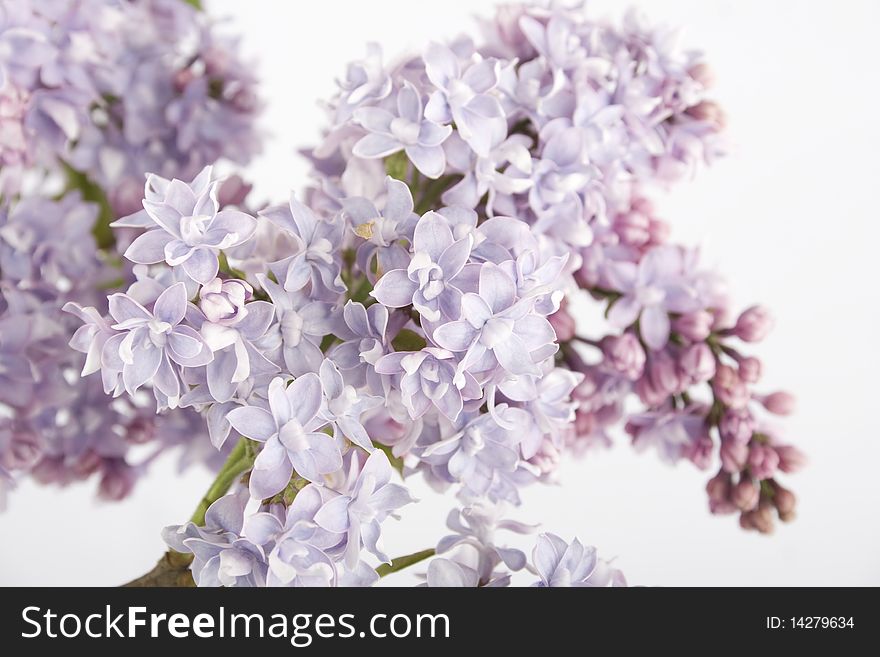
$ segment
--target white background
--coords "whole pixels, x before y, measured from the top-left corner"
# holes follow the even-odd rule
[[[663,585],[880,585],[880,490],[877,400],[880,351],[878,347],[877,158],[880,151],[876,43],[880,4],[871,0],[831,2],[659,0],[640,3],[654,21],[685,26],[684,44],[705,50],[718,78],[716,95],[728,114],[731,155],[657,203],[680,241],[703,244],[704,259],[727,275],[738,303],[766,302],[776,313],[777,329],[757,351],[765,361],[765,385],[793,390],[799,398],[798,413],[785,423],[791,439],[811,455],[811,467],[785,480],[799,495],[798,519],[768,537],[740,531],[734,518],[709,516],[703,487],[708,476],[686,464],[670,469],[650,454],[634,454],[622,436],[613,450],[563,465],[560,486],[530,488],[516,517],[598,546],[602,555],[614,556],[633,584]],[[211,0],[209,10],[234,19],[228,29],[242,32],[245,51],[257,59],[268,106],[263,125],[271,135],[264,153],[249,170],[258,198],[281,200],[304,184],[306,168],[294,150],[314,142],[324,121],[316,102],[333,92],[333,81],[369,40],[380,42],[388,55],[473,28],[472,13],[489,14],[494,3],[489,0],[300,2]],[[118,584],[147,570],[163,550],[158,529],[186,518],[209,481],[204,473],[191,471],[179,478],[167,460],[122,505],[93,502],[91,485],[61,491],[24,484],[12,496],[10,509],[0,517],[0,584]],[[443,517],[453,503],[414,483],[421,502],[387,525],[387,551],[399,555],[429,546],[443,533]],[[621,2],[606,0],[589,3],[594,15],[620,15]]]

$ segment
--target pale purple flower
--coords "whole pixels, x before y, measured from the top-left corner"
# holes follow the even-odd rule
[[[340,89],[339,97],[336,102],[336,122],[341,123],[348,120],[358,107],[380,101],[385,98],[391,93],[393,82],[391,77],[383,67],[381,47],[375,43],[367,43],[367,55],[364,59],[352,62],[347,66],[345,78],[337,81]]]
[[[246,518],[243,529],[243,536],[253,543],[262,547],[267,551],[268,572],[267,586],[314,586],[325,587],[337,584],[337,566],[325,551],[344,540],[344,534],[333,534],[322,529],[314,521],[314,516],[324,503],[321,494],[315,485],[309,485],[298,492],[293,502],[280,519],[277,514],[267,511],[261,511]]]
[[[366,241],[357,248],[357,262],[362,271],[372,276],[374,256],[378,272],[388,271],[405,265],[409,259],[399,242],[403,238],[411,241],[414,228],[419,218],[413,211],[413,199],[409,187],[404,183],[389,176],[385,181],[385,200],[381,213],[370,199],[359,197],[348,198],[343,201],[343,214],[351,222],[354,233]]]
[[[126,294],[119,293],[109,296],[109,311],[116,323],[111,328],[121,332],[109,338],[104,344],[102,352],[102,364],[112,370],[122,370],[122,383],[128,393],[132,394],[145,384],[150,382],[157,389],[169,397],[176,398],[181,394],[180,380],[174,364],[186,367],[196,367],[208,364],[213,360],[213,353],[200,334],[194,328],[181,324],[187,311],[187,301],[184,283],[176,283],[163,292],[155,302],[152,312]]]
[[[436,322],[443,316],[458,317],[462,291],[456,286],[456,279],[468,261],[474,239],[469,235],[456,240],[448,221],[444,216],[435,212],[428,212],[416,223],[412,245],[413,255],[406,269],[395,269],[385,273],[378,281],[371,295],[384,305],[395,309],[411,305],[429,321]]]
[[[465,372],[461,389],[454,383],[458,363],[451,351],[430,347],[417,352],[395,352],[384,356],[376,362],[375,369],[379,374],[400,376],[399,387],[402,399],[411,418],[415,420],[423,416],[431,407],[435,408],[452,421],[457,419],[463,408],[463,399],[480,399],[481,393],[480,387],[470,374]]]
[[[280,376],[272,380],[268,389],[269,410],[251,405],[235,408],[226,416],[229,423],[243,436],[262,443],[263,447],[256,459],[250,480],[251,497],[262,499],[270,497],[285,489],[294,471],[300,476],[310,481],[319,481],[322,476],[338,470],[343,464],[339,448],[333,438],[319,431],[327,422],[319,415],[323,399],[320,379],[315,373],[308,373],[296,379],[288,387]]]
[[[276,323],[270,334],[261,344],[269,351],[279,350],[287,371],[296,376],[311,372],[318,372],[323,360],[320,344],[325,336],[334,332],[338,324],[337,313],[329,303],[310,299],[301,292],[290,292],[261,274],[258,279],[274,305]]]
[[[705,419],[702,414],[677,411],[647,411],[630,416],[626,429],[633,436],[633,445],[640,451],[655,446],[662,460],[673,464],[688,454],[690,448],[702,438],[706,432]]]
[[[254,344],[265,335],[274,318],[275,306],[265,301],[244,302],[253,293],[249,284],[241,281],[224,281],[213,279],[203,289],[200,304],[205,320],[200,327],[200,332],[205,342],[214,353],[214,358],[207,366],[207,383],[212,396],[219,402],[225,402],[231,399],[239,385],[253,375],[266,375],[277,372],[277,366],[266,358]]]
[[[319,375],[325,398],[325,403],[320,412],[321,416],[325,419],[346,438],[359,447],[369,452],[373,450],[372,442],[361,422],[361,415],[382,403],[382,399],[359,392],[352,385],[346,385],[341,374],[331,359],[326,359],[320,364]]]
[[[527,563],[526,555],[519,549],[497,546],[495,542],[495,535],[498,530],[504,530],[519,534],[532,533],[537,527],[502,518],[505,510],[503,505],[476,502],[459,509],[452,509],[448,515],[446,524],[454,533],[444,537],[437,543],[437,554],[443,554],[462,546],[467,546],[476,552],[475,572],[478,581],[485,585],[493,578],[496,567],[503,563],[509,570],[518,571],[525,567]]]
[[[170,548],[178,552],[193,554],[192,574],[197,586],[265,586],[267,574],[266,556],[261,547],[242,537],[246,499],[240,494],[227,494],[216,501],[206,510],[204,526],[200,527],[191,522],[184,525],[166,527],[163,532],[163,538]]]
[[[670,330],[669,313],[688,313],[698,309],[696,297],[685,276],[682,250],[675,247],[665,246],[651,249],[638,264],[629,262],[617,262],[610,266],[608,274],[615,289],[624,295],[613,304],[609,313],[609,320],[615,327],[626,328],[638,319],[640,333],[646,344],[654,350],[659,350],[667,343]]]
[[[393,471],[388,458],[382,450],[374,450],[367,460],[348,494],[337,496],[326,503],[315,515],[315,522],[322,528],[330,532],[347,534],[347,543],[344,556],[346,566],[350,569],[356,567],[362,547],[385,563],[391,563],[380,544],[381,522],[399,508],[414,501],[408,490],[403,486],[390,482]]]
[[[576,537],[571,543],[567,543],[557,535],[549,533],[539,534],[532,556],[532,561],[540,579],[535,586],[544,587],[586,587],[627,586],[626,581],[622,573],[607,562],[598,558],[595,547],[584,546]]]
[[[360,303],[348,301],[343,310],[343,316],[346,326],[353,336],[335,347],[327,355],[344,374],[345,379],[358,388],[368,385],[369,389],[377,394],[384,392],[380,377],[376,376],[375,365],[391,349],[387,334],[389,315],[387,308],[383,304],[376,303],[366,307]]]
[[[291,292],[298,291],[311,284],[311,297],[332,300],[333,296],[345,291],[340,275],[341,268],[337,252],[342,242],[342,222],[325,220],[297,200],[292,193],[288,206],[277,206],[263,210],[259,214],[275,224],[299,241],[300,247],[298,252],[270,265],[284,289]]]
[[[425,110],[425,116],[430,120],[440,124],[455,123],[457,132],[480,157],[488,157],[493,145],[502,141],[507,131],[507,119],[498,99],[489,93],[498,84],[499,62],[493,59],[478,61],[463,70],[456,54],[446,46],[433,42],[427,46],[423,58],[428,78],[437,89],[431,96]]]
[[[189,184],[176,179],[169,181],[155,177],[148,181],[148,186],[159,192],[162,200],[144,200],[144,209],[158,227],[142,234],[126,249],[125,256],[131,261],[142,264],[152,264],[165,261],[169,266],[181,266],[190,278],[204,285],[217,277],[219,264],[217,255],[219,251],[240,245],[252,237],[256,229],[256,219],[242,212],[229,208],[220,211],[216,196],[217,182],[210,182],[212,167],[207,167]]]
[[[479,294],[467,293],[461,298],[461,319],[440,325],[433,332],[433,339],[441,347],[454,352],[465,352],[458,370],[463,372],[480,361],[487,354],[491,353],[501,368],[510,374],[540,376],[539,362],[556,351],[555,335],[549,322],[543,317],[532,312],[533,300],[516,300],[516,282],[500,267],[492,263],[483,263],[479,275]]]
[[[441,144],[453,132],[449,125],[441,125],[424,117],[422,101],[419,91],[407,81],[402,88],[397,91],[396,114],[379,107],[361,107],[354,112],[354,120],[369,132],[354,145],[352,152],[356,157],[369,159],[386,157],[402,150],[417,169],[428,178],[438,178],[445,170],[445,156]]]

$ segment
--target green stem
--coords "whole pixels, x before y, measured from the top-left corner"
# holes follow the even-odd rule
[[[195,524],[200,526],[204,524],[206,511],[212,503],[226,494],[233,483],[253,465],[255,455],[247,438],[241,438],[232,451],[212,484],[199,503],[190,520]],[[168,549],[150,572],[123,585],[125,587],[146,587],[195,586],[189,568],[193,558],[191,554],[183,554]]]
[[[376,568],[376,572],[382,577],[401,570],[425,560],[429,558],[435,554],[435,550],[431,548],[408,555],[399,557],[393,559],[391,564],[383,564]]]
[[[63,167],[67,176],[67,189],[72,190],[79,190],[84,201],[95,203],[99,209],[99,214],[92,231],[99,249],[106,250],[112,248],[115,244],[115,237],[110,224],[114,219],[111,207],[104,191],[84,174],[63,163]]]
[[[200,526],[204,524],[206,511],[211,504],[227,493],[232,484],[242,475],[252,467],[255,457],[248,444],[248,439],[242,437],[232,451],[212,484],[199,503],[189,521]]]

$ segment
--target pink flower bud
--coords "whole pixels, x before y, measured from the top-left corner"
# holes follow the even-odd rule
[[[716,395],[722,403],[731,408],[738,409],[745,408],[750,399],[749,391],[744,382],[740,379],[736,370],[726,365],[722,365],[717,367],[715,376],[713,382],[713,388]]]
[[[679,355],[679,369],[687,385],[695,385],[709,380],[714,376],[716,368],[716,361],[712,351],[707,344],[700,342],[689,346]]]
[[[709,468],[712,462],[714,444],[708,436],[703,436],[684,447],[683,456],[689,460],[699,469],[704,470]]]
[[[734,504],[742,511],[749,511],[756,508],[760,499],[760,488],[751,478],[743,478],[733,487],[731,498]]]
[[[795,447],[790,445],[773,446],[779,460],[778,467],[782,472],[789,473],[796,472],[806,465],[808,460],[806,456],[802,451]]]
[[[795,402],[795,398],[789,393],[783,391],[779,391],[765,396],[761,398],[761,402],[768,411],[777,415],[788,415],[794,412]]]
[[[715,77],[714,73],[709,65],[703,62],[700,62],[691,67],[688,71],[688,73],[691,77],[705,88],[709,88],[715,84]]]
[[[762,364],[760,360],[754,357],[744,357],[738,360],[738,370],[739,378],[744,382],[748,384],[753,384],[758,382],[761,376],[762,370]]]
[[[63,457],[44,457],[30,470],[29,475],[38,482],[42,484],[65,483],[67,473],[64,465],[64,461]]]
[[[682,382],[677,370],[675,361],[668,351],[664,351],[654,352],[648,363],[648,374],[654,388],[667,394],[670,395],[680,392],[682,388]]]
[[[722,467],[726,472],[735,473],[741,471],[744,467],[748,459],[749,453],[749,449],[747,444],[722,440],[720,452]]]
[[[796,497],[791,491],[776,484],[773,498],[773,502],[782,520],[786,522],[786,516],[790,518],[793,514],[796,506]]]
[[[737,509],[730,499],[733,487],[730,475],[724,471],[720,471],[706,484],[706,490],[709,500],[709,506],[711,513],[718,515],[734,513]]]
[[[669,395],[662,390],[658,390],[652,383],[647,375],[645,375],[637,381],[634,387],[634,391],[638,396],[641,402],[647,406],[658,406],[668,399]]]
[[[724,440],[731,441],[742,444],[747,444],[755,430],[756,423],[752,414],[746,409],[728,409],[723,415],[719,423],[719,430]]]
[[[774,529],[773,516],[773,508],[771,504],[761,503],[758,508],[744,513],[740,519],[740,525],[745,529],[753,529],[761,533],[766,534],[772,533]]]
[[[563,301],[559,309],[547,318],[555,332],[559,342],[565,342],[569,341],[575,336],[576,330],[576,324],[574,319],[567,310],[567,304]]]
[[[710,334],[714,318],[712,314],[703,310],[694,312],[682,315],[675,319],[672,326],[674,331],[687,340],[693,342],[703,342]]]
[[[650,217],[634,208],[629,211],[616,215],[613,222],[612,227],[622,243],[629,246],[638,247],[645,246],[650,240]]]
[[[758,342],[764,339],[771,330],[773,321],[768,309],[761,306],[753,306],[744,311],[739,317],[733,329],[733,333],[742,340],[746,342]]]
[[[112,501],[120,501],[129,495],[133,489],[136,479],[136,473],[135,469],[122,462],[115,461],[106,467],[100,482],[99,487],[98,494],[100,498]]]
[[[711,101],[703,101],[687,109],[687,114],[698,120],[707,122],[712,124],[720,130],[726,125],[726,117],[723,111],[719,105]]]
[[[220,184],[218,191],[218,202],[222,208],[228,205],[239,206],[243,204],[247,196],[252,189],[252,185],[245,182],[241,176],[236,174],[228,177]]]
[[[621,374],[634,381],[638,379],[643,373],[646,360],[645,352],[636,336],[631,333],[625,333],[620,336],[608,336],[602,340],[601,345],[607,364],[612,370]]]
[[[775,449],[769,445],[757,444],[752,444],[749,449],[748,464],[751,473],[759,480],[769,479],[775,474],[780,462],[780,459]]]
[[[5,449],[0,454],[0,465],[10,470],[27,469],[34,465],[42,457],[42,441],[39,435],[31,431],[11,430],[7,433],[8,443]]]

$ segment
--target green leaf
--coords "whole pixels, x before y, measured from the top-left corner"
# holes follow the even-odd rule
[[[374,443],[374,446],[383,451],[387,456],[392,467],[398,471],[402,476],[403,470],[403,461],[401,458],[394,456],[391,447],[378,443]]]
[[[406,176],[409,165],[409,161],[404,151],[399,151],[385,158],[385,169],[387,174],[393,178],[406,182]]]
[[[411,554],[393,559],[391,564],[383,564],[376,568],[376,572],[382,577],[392,573],[403,569],[429,558],[435,554],[435,549],[427,549]]]
[[[419,351],[426,347],[426,340],[421,336],[415,332],[409,329],[402,329],[392,341],[393,346],[396,351]]]
[[[89,179],[87,175],[74,169],[65,163],[63,167],[67,177],[67,190],[79,190],[84,201],[91,202],[97,204],[99,209],[99,214],[92,231],[99,249],[107,250],[115,246],[115,236],[109,224],[114,220],[113,213],[106,196],[102,189]]]

